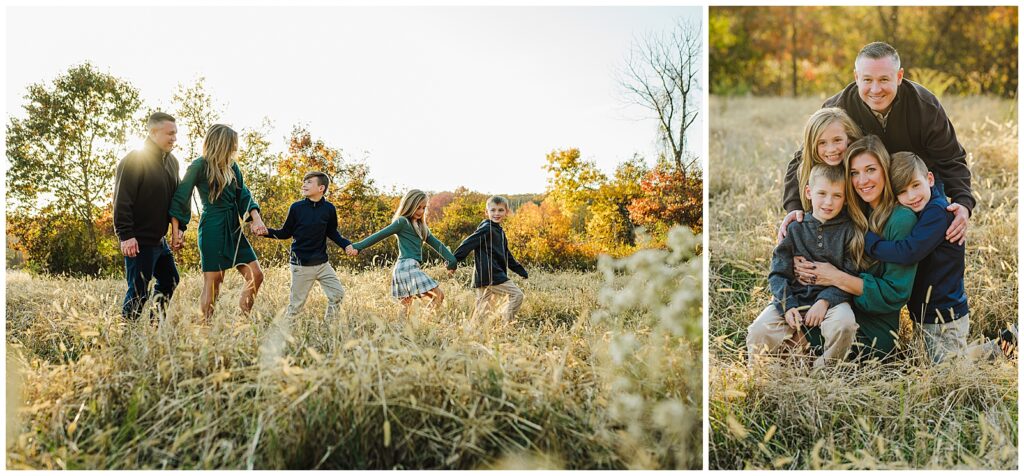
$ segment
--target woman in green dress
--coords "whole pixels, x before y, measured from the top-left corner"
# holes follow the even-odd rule
[[[873,261],[864,252],[864,235],[869,230],[889,240],[900,240],[907,236],[917,221],[914,212],[898,203],[890,185],[888,176],[890,157],[880,139],[872,134],[855,141],[847,150],[844,159],[847,176],[847,211],[855,226],[855,237],[850,243],[848,252],[852,254],[862,272],[857,275],[848,274],[826,262],[810,262],[797,257],[794,270],[802,283],[837,287],[853,295],[853,306],[858,326],[858,343],[854,347],[859,358],[876,358],[885,359],[891,356],[896,346],[900,312],[910,298],[917,268],[917,264],[903,265]],[[814,344],[815,338],[813,331],[807,338]]]
[[[253,234],[262,234],[267,231],[259,213],[259,208],[245,185],[239,168],[234,160],[238,147],[238,133],[226,125],[216,124],[209,128],[203,144],[203,156],[192,161],[174,195],[170,209],[172,228],[172,240],[177,248],[181,246],[184,230],[191,217],[190,199],[194,187],[198,189],[202,207],[198,228],[198,243],[205,284],[201,296],[201,306],[205,320],[210,318],[226,269],[237,268],[246,282],[239,304],[242,311],[247,314],[251,311],[255,297],[263,280],[263,274],[254,251],[242,233],[240,219],[250,223]]]

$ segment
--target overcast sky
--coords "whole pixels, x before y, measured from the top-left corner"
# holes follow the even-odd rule
[[[627,105],[615,75],[637,34],[669,30],[679,17],[700,21],[701,8],[693,7],[146,7],[35,8],[13,7],[7,9],[6,113],[20,116],[28,84],[48,81],[84,60],[137,86],[147,106],[169,108],[175,87],[201,76],[223,111],[222,121],[239,129],[258,126],[264,116],[273,120],[273,151],[284,150],[285,137],[295,124],[307,124],[314,136],[358,159],[366,156],[373,178],[384,187],[451,190],[461,185],[486,193],[527,193],[545,190],[545,155],[555,149],[577,147],[609,175],[617,164],[640,152],[652,164],[656,151],[656,124],[641,107]],[[702,124],[695,124],[689,149],[700,152]]]

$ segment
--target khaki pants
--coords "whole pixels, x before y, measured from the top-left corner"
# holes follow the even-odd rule
[[[842,303],[829,308],[820,326],[824,344],[824,354],[814,362],[816,368],[832,361],[845,359],[856,337],[856,332],[859,327],[849,303]],[[796,337],[797,330],[790,327],[786,322],[784,316],[777,311],[774,305],[769,305],[748,328],[747,341],[748,356],[752,365],[762,355],[775,352],[789,339]]]
[[[327,320],[336,316],[344,296],[344,289],[334,270],[329,262],[318,265],[308,266],[290,265],[292,277],[290,299],[287,314],[293,316],[299,313],[303,307],[314,282],[319,282],[329,302],[323,319]]]
[[[927,354],[933,364],[937,364],[952,356],[964,356],[975,361],[982,360],[994,360],[1003,357],[1003,352],[997,340],[991,340],[968,346],[967,341],[969,330],[969,314],[948,323],[924,324],[915,324],[915,328],[923,335]]]
[[[507,306],[501,314],[507,320],[512,320],[524,301],[524,293],[517,285],[510,280],[501,284],[488,286],[476,289],[477,298],[473,318],[492,312],[492,305],[499,299],[507,297]]]

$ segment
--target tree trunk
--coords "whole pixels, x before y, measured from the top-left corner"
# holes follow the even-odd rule
[[[796,7],[790,7],[791,40],[790,50],[791,52],[791,68],[792,96],[795,97],[798,95],[798,80],[797,41],[797,22],[796,24],[797,11]]]

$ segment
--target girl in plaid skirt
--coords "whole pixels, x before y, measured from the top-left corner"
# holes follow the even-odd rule
[[[392,235],[397,237],[399,248],[399,258],[394,266],[391,287],[392,296],[402,303],[407,314],[414,297],[431,298],[430,304],[435,310],[443,302],[444,294],[436,281],[431,278],[420,269],[424,241],[446,260],[449,266],[454,267],[456,262],[455,257],[448,248],[432,235],[426,223],[425,214],[427,202],[427,196],[423,191],[413,189],[406,193],[402,198],[390,225],[366,238],[351,245],[347,252],[354,257],[360,251]]]

